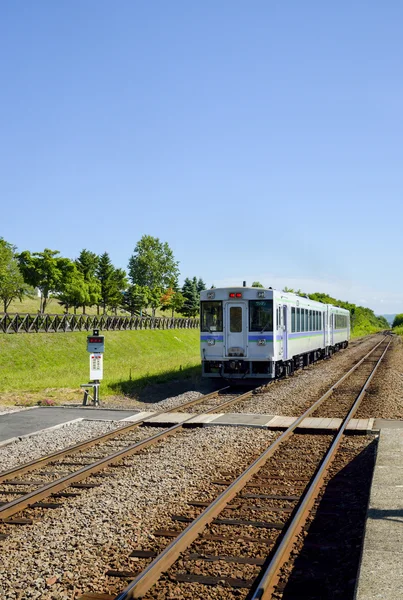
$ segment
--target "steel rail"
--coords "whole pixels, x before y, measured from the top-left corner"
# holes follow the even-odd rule
[[[198,536],[205,527],[209,525],[246,484],[260,469],[275,452],[281,444],[287,440],[301,423],[306,418],[320,406],[346,378],[350,376],[385,340],[381,340],[318,400],[299,417],[240,475],[190,524],[121,592],[113,600],[126,600],[143,597],[158,580],[162,573],[168,570],[181,554]]]
[[[324,480],[335,457],[346,428],[361,403],[368,387],[387,351],[391,342],[391,339],[377,362],[362,388],[353,405],[338,430],[337,435],[331,446],[327,452],[315,477],[308,489],[305,493],[302,501],[294,517],[288,526],[285,534],[275,553],[265,571],[261,576],[257,588],[249,600],[269,600],[274,592],[277,584],[280,578],[280,569],[289,559],[292,549],[297,537],[302,530],[324,482]]]
[[[176,424],[161,432],[128,446],[89,465],[87,465],[76,471],[42,486],[15,499],[6,503],[0,507],[0,521],[7,519],[11,516],[37,502],[53,494],[57,493],[82,480],[125,458],[142,450],[166,437],[175,433],[187,423],[200,416],[193,414],[180,423]],[[252,390],[221,404],[226,407],[229,402],[241,401],[253,393]],[[218,407],[215,407],[201,414],[209,414]],[[7,480],[3,483],[7,484]]]
[[[83,442],[78,443],[40,458],[9,469],[0,473],[0,484],[11,476],[15,477],[41,468],[50,462],[67,455],[84,450],[97,444],[104,442],[136,429],[144,423],[146,419],[143,419],[105,434],[91,438]],[[201,403],[209,399],[219,395],[231,386],[225,386],[225,387],[210,393],[199,398],[188,402],[179,406],[182,408],[187,408],[198,403]],[[179,407],[175,407],[163,411],[157,412],[151,416],[155,417],[173,412]]]

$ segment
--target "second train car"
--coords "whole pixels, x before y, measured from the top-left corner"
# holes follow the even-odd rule
[[[297,369],[323,358],[330,357],[334,352],[347,347],[350,336],[350,315],[348,310],[331,305],[311,300],[307,297],[272,289],[239,287],[215,288],[201,292],[201,348],[202,372],[204,377],[222,377],[230,379],[247,379],[251,378],[270,379],[291,374]]]

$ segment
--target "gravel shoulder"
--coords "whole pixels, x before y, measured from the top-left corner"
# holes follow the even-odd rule
[[[389,350],[385,356],[367,391],[366,395],[356,415],[357,418],[366,418],[403,419],[403,341],[401,337],[394,336]]]

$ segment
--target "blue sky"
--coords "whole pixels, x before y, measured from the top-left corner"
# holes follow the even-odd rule
[[[22,250],[40,251],[49,246],[74,259],[83,247],[98,253],[108,251],[115,266],[125,268],[137,242],[146,233],[168,242],[180,264],[181,278],[196,275],[217,286],[260,280],[264,285],[326,292],[384,313],[403,312],[403,281],[401,274],[403,243],[403,117],[402,38],[403,3],[393,0],[388,2],[248,1],[197,2],[70,0],[28,2],[4,0],[0,8],[0,235]]]

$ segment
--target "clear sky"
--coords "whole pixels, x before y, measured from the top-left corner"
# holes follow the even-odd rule
[[[342,0],[338,2],[266,0],[242,1],[132,0],[113,2],[101,0],[2,0],[0,8],[0,235],[22,250],[42,251],[46,246],[74,259],[84,247],[98,253],[107,251],[116,267],[125,268],[138,240],[146,233],[169,243],[179,264],[182,278],[195,275],[216,286],[260,280],[265,286],[302,288],[306,292],[321,291],[373,308],[377,313],[403,312],[402,254],[403,203],[403,3],[399,0]]]

